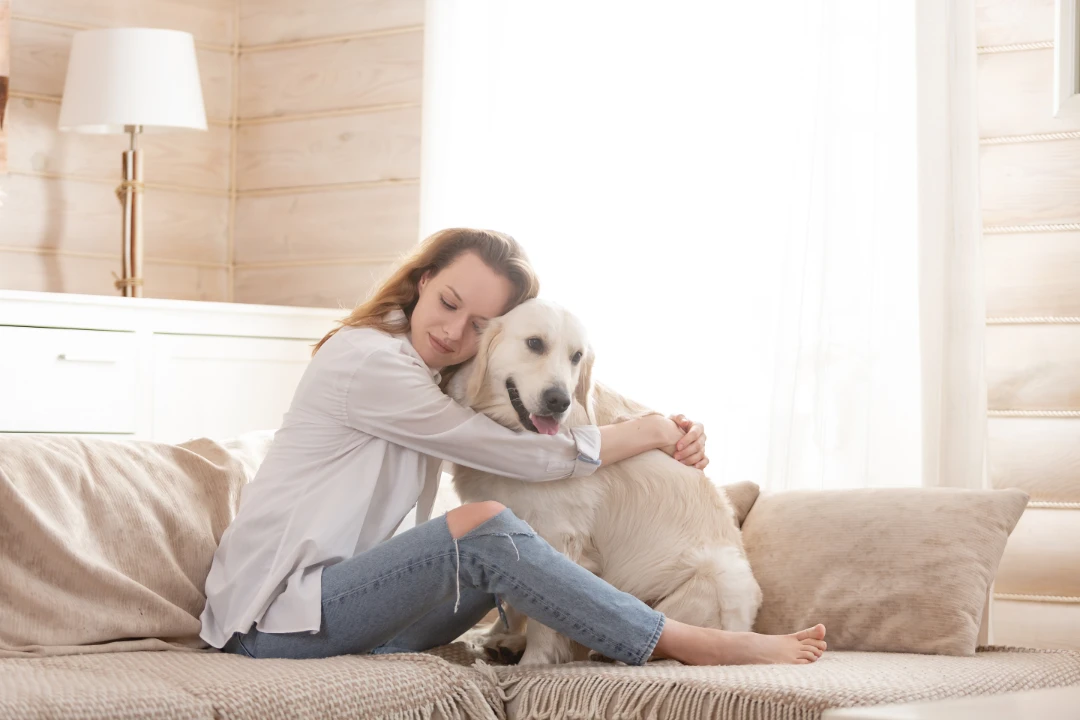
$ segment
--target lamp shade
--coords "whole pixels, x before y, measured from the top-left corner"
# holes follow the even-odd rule
[[[207,126],[193,39],[190,33],[162,29],[124,28],[80,31],[73,38],[59,121],[59,130],[92,133],[124,133],[126,126],[141,126],[145,132],[179,129],[206,130]]]

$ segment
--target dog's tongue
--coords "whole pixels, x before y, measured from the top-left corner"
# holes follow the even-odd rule
[[[538,433],[546,435],[553,435],[557,433],[559,428],[559,423],[552,416],[539,416],[534,414],[530,414],[530,420],[536,428]]]

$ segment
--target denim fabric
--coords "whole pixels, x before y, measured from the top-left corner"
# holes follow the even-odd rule
[[[254,628],[246,633],[235,633],[221,650],[261,658],[316,658],[336,655],[420,651],[452,641],[479,621],[495,604],[495,596],[503,598],[522,613],[608,657],[630,664],[642,664],[649,659],[664,626],[664,616],[630,595],[618,590],[562,555],[507,509],[454,541],[443,516],[416,527],[354,557],[325,568],[322,574],[322,622],[318,633],[263,633]]]

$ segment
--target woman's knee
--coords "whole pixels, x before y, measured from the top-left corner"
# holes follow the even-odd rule
[[[446,516],[447,523],[451,536],[456,539],[461,537],[506,509],[504,505],[495,501],[484,501],[482,502],[465,504],[448,512]]]

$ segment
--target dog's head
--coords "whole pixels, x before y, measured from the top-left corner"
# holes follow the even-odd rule
[[[489,324],[480,340],[476,357],[459,371],[449,389],[451,396],[507,426],[545,434],[555,434],[568,419],[576,400],[590,423],[592,415],[590,406],[592,355],[582,324],[566,310],[550,302],[534,299],[525,302]]]

